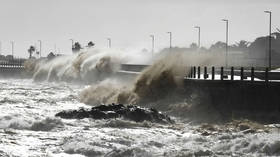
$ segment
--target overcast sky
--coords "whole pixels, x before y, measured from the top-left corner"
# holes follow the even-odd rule
[[[280,0],[0,0],[0,40],[2,43],[2,51],[6,54],[11,53],[11,46],[10,41],[15,41],[15,56],[27,56],[27,49],[32,44],[38,44],[37,40],[40,39],[43,43],[43,56],[54,49],[55,45],[63,53],[70,54],[71,42],[69,39],[72,38],[84,45],[91,40],[95,43],[97,48],[102,48],[107,46],[107,37],[112,38],[112,47],[117,48],[145,48],[150,49],[151,43],[150,34],[154,34],[156,38],[156,49],[168,47],[169,40],[167,31],[173,32],[173,46],[188,46],[193,42],[197,42],[197,30],[193,28],[196,25],[201,26],[201,45],[208,47],[215,41],[225,41],[225,23],[220,19],[225,18],[229,19],[229,42],[234,43],[242,39],[250,41],[254,40],[257,36],[263,36],[268,34],[269,15],[264,13],[264,10],[272,10],[272,31],[276,28],[280,28]]]

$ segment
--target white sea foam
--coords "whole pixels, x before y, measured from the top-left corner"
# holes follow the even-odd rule
[[[103,79],[109,77],[113,73],[117,72],[120,68],[120,64],[127,63],[146,64],[150,63],[152,59],[151,55],[147,55],[145,52],[132,50],[126,50],[126,51],[114,49],[87,49],[87,50],[74,54],[67,56],[60,56],[50,60],[29,60],[25,62],[25,66],[26,70],[33,74],[33,79],[37,81],[64,81],[71,82],[80,81],[92,83]]]
[[[19,115],[12,115],[8,116],[0,117],[0,128],[3,129],[7,129],[9,128],[23,130],[23,129],[27,130],[40,131],[50,131],[56,127],[62,127],[63,125],[62,121],[60,119],[47,117],[47,118],[41,120],[37,120],[39,121],[29,119],[29,121],[26,117],[22,117]]]
[[[217,132],[206,136],[201,133],[196,131],[199,126],[182,123],[177,120],[175,125],[160,125],[146,122],[138,123],[120,119],[106,120],[83,119],[79,120],[74,119],[70,120],[55,118],[54,116],[57,112],[68,109],[76,109],[80,107],[89,107],[79,102],[78,98],[79,92],[86,87],[82,85],[72,85],[64,83],[33,83],[32,80],[0,80],[1,85],[0,96],[0,100],[11,99],[0,105],[0,155],[19,156],[80,156],[134,156],[220,156],[279,156],[279,131],[275,124],[272,132],[267,133],[263,132],[250,133],[230,131],[226,132]],[[15,104],[14,100],[17,100]]]

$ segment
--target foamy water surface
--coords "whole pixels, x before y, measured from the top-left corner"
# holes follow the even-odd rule
[[[280,138],[278,130],[268,133],[262,132],[256,133],[228,132],[216,133],[205,137],[196,131],[199,126],[177,120],[175,125],[165,125],[153,124],[148,122],[138,123],[127,121],[121,119],[107,120],[95,120],[91,119],[73,120],[67,120],[54,117],[57,112],[67,109],[76,109],[80,107],[91,107],[79,102],[78,93],[86,87],[83,85],[73,85],[65,83],[52,83],[48,82],[36,83],[31,80],[24,80],[11,79],[7,80],[0,80],[0,156],[16,156],[20,157],[35,156],[280,156]]]

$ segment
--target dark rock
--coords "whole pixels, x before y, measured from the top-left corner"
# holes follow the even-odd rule
[[[208,136],[212,134],[206,131],[204,131],[204,133],[203,131],[201,135],[206,136]]]
[[[109,105],[102,105],[94,107],[90,108],[92,109],[87,109],[81,108],[78,110],[74,110],[62,111],[56,114],[55,116],[67,119],[80,119],[84,118],[103,119],[109,119],[122,117],[125,119],[131,120],[136,122],[140,122],[147,121],[159,123],[173,123],[173,121],[168,116],[163,114],[152,108],[151,109],[147,108],[143,108],[138,106],[132,105],[128,105],[126,106],[122,104],[111,104]]]
[[[200,150],[194,153],[195,156],[210,156],[214,153],[209,150]]]

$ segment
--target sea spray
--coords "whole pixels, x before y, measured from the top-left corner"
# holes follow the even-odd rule
[[[139,61],[146,57],[141,58],[141,53],[137,53],[134,55],[129,52],[96,50],[92,50],[90,51],[85,51],[78,54],[74,54],[70,56],[60,56],[48,61],[44,60],[33,62],[28,67],[34,71],[34,80],[61,81],[65,81],[70,82],[79,81],[83,83],[91,84],[91,86],[80,92],[79,97],[80,101],[86,104],[95,105],[116,103],[129,104],[136,104],[148,107],[154,107],[162,111],[166,111],[181,116],[187,115],[184,113],[193,113],[196,115],[193,111],[199,112],[204,110],[212,112],[209,106],[199,104],[199,100],[191,100],[196,98],[189,95],[187,98],[183,86],[183,79],[189,72],[187,67],[191,65],[209,65],[213,63],[219,63],[219,57],[212,56],[209,54],[185,53],[177,52],[158,54],[154,57],[153,63],[141,72],[135,80],[125,81],[122,79],[117,79],[114,74],[119,70],[122,63],[139,63],[135,58],[135,56],[139,57]]]
[[[120,63],[127,63],[137,59],[134,56],[128,52],[114,50],[100,50],[87,50],[79,53],[66,56],[58,56],[54,58],[50,59],[33,59],[27,60],[24,64],[26,70],[33,76],[33,80],[38,81],[57,81],[74,82],[91,83],[102,80],[109,77],[120,69]],[[140,57],[141,55],[144,56],[141,52],[138,52],[136,56],[141,60],[146,63],[151,58],[144,57]],[[145,62],[143,58],[145,58]]]
[[[164,99],[172,95],[177,94],[174,93],[177,89],[182,84],[184,75],[188,73],[184,59],[185,54],[179,53],[174,53],[172,54],[168,54],[164,57],[162,57],[157,61],[153,64],[145,69],[136,79],[133,84],[124,84],[121,80],[117,81],[113,84],[108,80],[97,84],[95,84],[81,92],[81,101],[88,104],[92,104],[96,105],[98,103],[125,103],[134,104],[149,103]]]
[[[132,82],[122,82],[121,80],[112,78],[108,78],[104,80],[92,85],[89,87],[83,90],[79,95],[80,101],[86,104],[94,105],[107,104],[116,103],[131,104],[135,104],[138,102],[138,98],[136,94],[132,91],[132,86],[133,86]]]
[[[39,67],[34,71],[33,76],[33,80],[36,81],[59,81],[59,79],[65,79],[66,81],[66,78],[74,80],[78,78],[78,72],[71,64],[76,56],[77,55],[73,56],[60,56],[47,61],[47,59],[39,61],[36,66]]]
[[[32,75],[38,70],[39,66],[39,62],[43,61],[41,60],[33,59],[29,59],[25,61],[23,65],[24,65],[25,70],[28,74]]]
[[[140,97],[141,101],[155,101],[163,98],[169,95],[176,89],[179,82],[183,80],[183,77],[179,80],[175,80],[176,72],[180,71],[178,70],[180,66],[185,67],[180,61],[180,57],[178,53],[173,55],[169,54],[169,55],[163,58],[156,62],[151,66],[144,70],[142,74],[137,78],[135,83],[134,85],[133,92],[134,92]],[[181,73],[177,73],[178,76]]]

